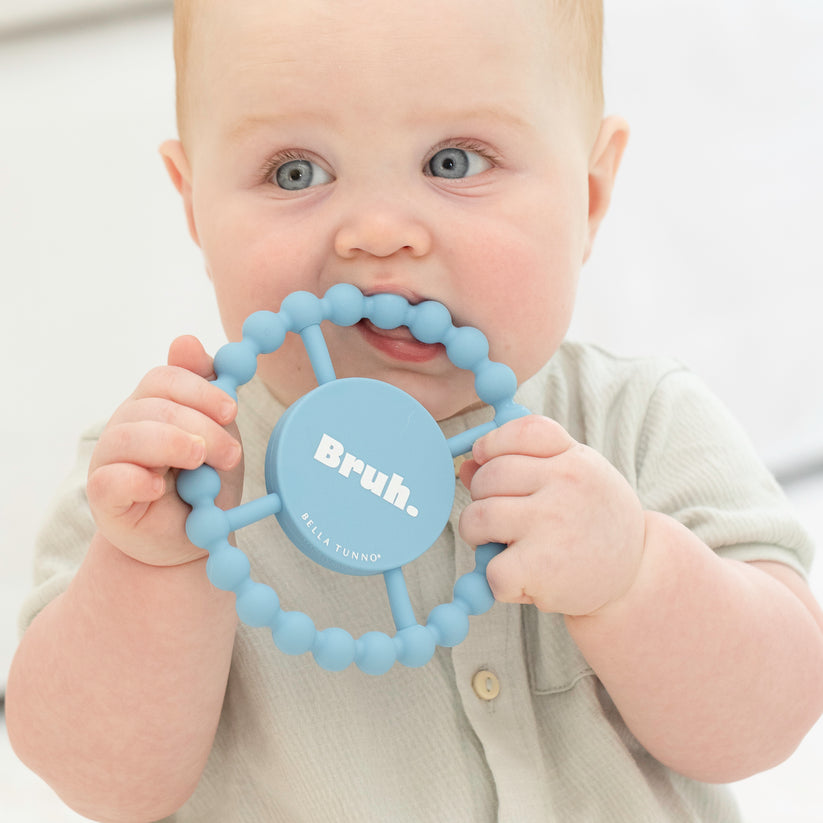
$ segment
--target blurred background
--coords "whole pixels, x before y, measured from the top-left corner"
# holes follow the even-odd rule
[[[633,132],[612,206],[582,280],[572,337],[593,341],[627,355],[657,353],[678,357],[702,375],[734,412],[788,492],[805,524],[823,544],[823,352],[820,323],[823,295],[821,134],[823,130],[823,2],[813,0],[606,0],[606,108],[628,118]],[[71,466],[77,437],[92,421],[106,418],[148,368],[164,360],[169,342],[180,333],[196,333],[212,351],[224,342],[207,279],[155,147],[175,133],[170,0],[2,0],[0,19],[0,341],[3,383],[0,425],[4,443],[0,481],[0,687],[17,643],[16,614],[30,584],[31,544],[57,486]],[[749,823],[819,823],[823,816],[819,777],[823,754],[823,724],[819,723],[788,763],[735,786]],[[0,738],[0,819],[23,823],[79,820],[13,758],[4,733]],[[811,584],[823,598],[823,572],[817,563]]]

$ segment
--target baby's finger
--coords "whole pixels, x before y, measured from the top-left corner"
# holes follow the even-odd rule
[[[153,368],[142,380],[133,395],[134,399],[153,397],[170,400],[181,405],[196,409],[222,425],[226,425],[234,419],[237,409],[236,403],[221,389],[216,384],[210,383],[202,377],[187,369],[175,366]]]
[[[534,564],[528,561],[534,559],[534,554],[518,551],[518,547],[513,546],[506,549],[491,560],[487,567],[487,581],[496,601],[506,603],[533,604],[542,610],[548,610],[543,603],[537,601],[530,592],[534,583],[545,571],[538,568],[533,568]]]
[[[498,456],[505,454],[517,454],[535,457],[550,458],[562,453],[573,446],[576,442],[560,424],[549,418],[537,415],[529,415],[508,422],[477,440],[473,446],[472,455],[475,461],[481,465]]]
[[[520,497],[532,494],[551,483],[551,460],[517,454],[505,454],[478,467],[472,472],[470,489],[472,500],[480,500],[496,496],[505,497]]]
[[[462,512],[459,519],[458,528],[461,538],[470,545],[475,546],[491,542],[507,544],[514,542],[520,535],[522,529],[523,513],[522,498],[512,497],[495,497],[472,502]]]
[[[166,482],[162,475],[140,466],[131,463],[104,464],[90,473],[87,484],[87,493],[92,508],[97,516],[109,516],[118,517],[132,510],[135,505],[147,505],[160,499],[165,494]]]
[[[188,370],[208,380],[212,380],[216,377],[213,366],[213,358],[207,353],[199,339],[191,335],[186,335],[176,338],[170,345],[168,356],[168,364]]]
[[[198,435],[192,434],[170,424],[151,421],[110,425],[101,437],[95,450],[92,469],[109,464],[132,463],[142,467],[159,469],[169,467],[184,469],[194,469],[202,465],[206,458],[206,441]]]
[[[194,409],[160,398],[151,397],[135,400],[123,405],[118,411],[114,423],[120,425],[150,421],[154,421],[172,425],[184,431],[202,438],[206,443],[206,462],[218,469],[232,469],[240,459],[240,446],[236,439],[222,426],[206,415]]]
[[[459,472],[459,478],[466,487],[470,489],[473,481],[474,476],[479,468],[479,464],[472,458],[464,459],[460,465]]]

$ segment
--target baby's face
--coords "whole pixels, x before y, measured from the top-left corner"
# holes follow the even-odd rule
[[[533,374],[555,351],[567,330],[587,240],[588,158],[593,138],[570,91],[556,77],[544,0],[361,0],[346,4],[335,0],[247,0],[237,3],[202,3],[207,16],[192,45],[190,81],[195,99],[190,115],[191,211],[228,337],[239,340],[243,320],[256,309],[277,310],[285,295],[301,288],[321,295],[336,282],[353,283],[367,293],[396,292],[415,302],[430,298],[446,304],[456,324],[477,326],[489,337],[491,358],[512,366],[521,382]],[[389,381],[415,396],[440,420],[476,403],[471,373],[452,366],[441,347],[417,345],[406,332],[381,333],[365,321],[351,328],[324,327],[338,377],[359,375]],[[288,406],[316,384],[299,338],[290,334],[282,348],[259,362],[258,370],[275,396]]]

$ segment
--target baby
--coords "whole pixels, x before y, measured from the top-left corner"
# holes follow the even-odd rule
[[[672,361],[617,359],[593,347],[565,342],[578,277],[607,209],[628,131],[621,118],[604,117],[600,74],[602,10],[598,0],[245,0],[241,3],[201,0],[174,4],[180,138],[160,148],[215,291],[227,336],[239,340],[244,318],[300,289],[320,295],[336,283],[448,305],[456,325],[474,325],[489,337],[491,357],[512,367],[520,385],[517,399],[534,412],[481,437],[461,469],[453,518],[433,548],[407,569],[407,585],[418,616],[448,599],[455,579],[473,566],[472,546],[494,540],[508,545],[487,568],[497,605],[473,621],[468,640],[416,670],[398,666],[377,679],[352,667],[335,674],[278,652],[267,632],[238,625],[232,597],[207,583],[204,554],[184,536],[188,508],[175,493],[175,472],[208,463],[220,471],[222,508],[261,496],[265,441],[283,410],[317,384],[298,336],[259,360],[256,378],[241,390],[239,406],[212,383],[213,360],[192,336],[174,341],[166,365],[149,372],[108,422],[83,440],[78,468],[40,538],[36,587],[24,609],[25,632],[7,684],[8,730],[15,749],[74,809],[98,821],[285,821],[733,821],[739,818],[725,784],[786,759],[823,710],[823,617],[803,578],[812,549],[776,485],[729,416],[698,380]],[[441,347],[365,322],[324,328],[338,377],[365,376],[393,383],[420,401],[451,436],[489,418],[474,392],[473,375],[452,365]],[[320,627],[343,624],[354,635],[389,627],[380,579],[329,573],[295,551],[271,518],[235,534],[259,579],[272,581],[285,608],[306,610]]]

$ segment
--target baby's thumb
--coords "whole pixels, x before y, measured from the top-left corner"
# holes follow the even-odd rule
[[[171,344],[168,355],[168,365],[186,369],[208,380],[215,379],[213,364],[213,359],[205,350],[201,342],[195,337],[191,335],[187,335],[176,338]]]

